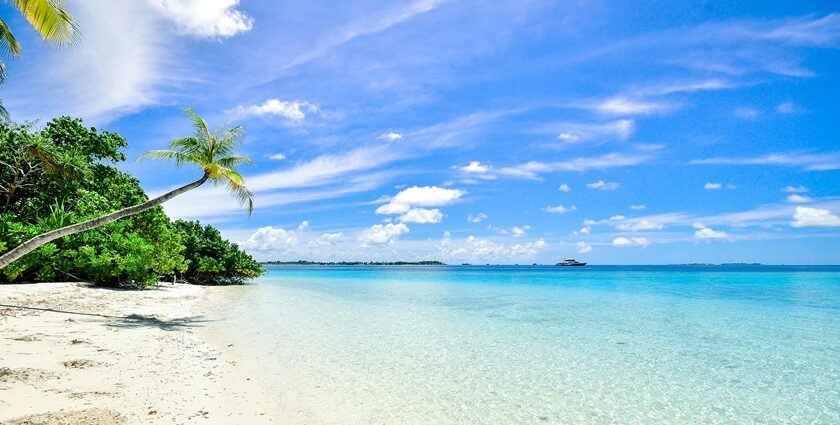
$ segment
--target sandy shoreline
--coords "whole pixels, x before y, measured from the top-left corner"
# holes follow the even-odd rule
[[[48,283],[32,285],[0,285],[0,309],[12,315],[0,320],[0,423],[114,424],[165,423],[277,423],[274,405],[266,392],[250,380],[222,350],[226,347],[215,346],[198,331],[211,318],[194,315],[196,303],[206,299],[207,292],[215,289],[188,285],[164,285],[144,291],[124,291],[92,288],[77,283]]]

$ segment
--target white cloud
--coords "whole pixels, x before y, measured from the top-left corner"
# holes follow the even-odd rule
[[[199,37],[230,37],[239,33],[250,31],[253,25],[253,19],[242,11],[236,9],[240,0],[147,0],[153,9],[176,24],[177,31],[181,34]]]
[[[526,225],[521,227],[519,226],[515,226],[511,228],[511,232],[515,237],[519,237],[524,235],[530,228],[530,226]]]
[[[840,217],[832,213],[826,209],[797,206],[795,209],[791,226],[799,228],[804,227],[840,227]]]
[[[597,103],[593,105],[594,109],[600,112],[608,114],[629,115],[643,115],[666,111],[672,106],[665,104],[626,98],[627,97],[617,96]]]
[[[462,190],[442,188],[435,186],[415,186],[402,190],[389,200],[390,202],[377,208],[376,214],[403,214],[409,211],[413,207],[430,207],[450,205],[454,203],[468,192]]]
[[[510,247],[510,255],[515,257],[532,256],[538,254],[541,250],[547,246],[546,242],[542,239],[537,240],[539,241],[520,244],[516,244]]]
[[[582,241],[576,243],[577,252],[581,254],[584,254],[592,252],[593,250],[592,246],[589,243]]]
[[[746,119],[750,120],[755,119],[760,115],[759,111],[753,108],[747,107],[741,107],[743,108],[738,108],[732,113],[737,117],[742,119]]]
[[[556,172],[561,171],[586,171],[590,170],[632,166],[646,162],[651,157],[642,155],[628,155],[617,153],[611,153],[596,157],[582,157],[564,161],[545,163],[547,162],[532,161],[512,167],[505,167],[498,170],[498,173],[513,177],[528,178],[532,179],[537,178],[539,174]]]
[[[809,197],[792,193],[786,198],[787,202],[792,203],[807,203],[812,201],[813,200]]]
[[[694,236],[695,239],[700,240],[727,239],[728,239],[728,234],[723,231],[716,231],[712,229],[707,227],[701,223],[694,223],[693,226],[696,230]]]
[[[568,184],[564,183],[559,186],[558,190],[562,192],[570,192],[571,190]]]
[[[483,260],[496,259],[506,255],[508,251],[504,245],[484,239],[477,238],[474,236],[470,236],[462,241],[455,241],[448,237],[444,237],[439,246],[439,251],[446,257],[451,259],[466,260],[470,260],[479,259]]]
[[[439,209],[432,209],[412,208],[398,218],[398,221],[406,223],[440,223],[444,216]]]
[[[248,250],[264,251],[273,250],[284,250],[295,245],[297,239],[295,235],[281,228],[274,228],[271,226],[266,226],[258,229],[248,240],[241,243],[242,248]]]
[[[469,214],[467,218],[467,221],[473,223],[479,223],[486,219],[488,216],[484,213],[480,213],[476,215]]]
[[[543,211],[551,213],[564,214],[569,212],[576,211],[576,206],[566,207],[562,205],[558,205],[556,206],[552,206],[546,207],[542,209]]]
[[[646,247],[650,245],[650,243],[647,238],[641,237],[635,237],[631,238],[623,237],[616,237],[612,242],[613,247],[624,247],[637,246]]]
[[[378,138],[379,140],[383,140],[391,142],[401,141],[405,139],[404,135],[399,133],[393,132],[382,133]]]
[[[818,171],[835,170],[840,169],[840,153],[835,152],[831,153],[814,153],[790,152],[788,153],[775,153],[763,156],[742,158],[730,158],[720,157],[695,160],[690,163],[695,164],[710,164],[733,165],[756,165],[797,167],[810,171]]]
[[[646,208],[646,206],[642,204],[633,204],[635,205],[630,205],[630,209],[635,210],[642,210]]]
[[[331,246],[338,241],[343,237],[343,232],[335,232],[333,233],[324,233],[315,239],[309,241],[307,245],[310,247],[322,247]]]
[[[787,101],[789,102],[784,102],[779,104],[776,108],[777,112],[784,114],[792,114],[798,111],[797,110],[797,109],[793,102]]]
[[[491,167],[478,161],[472,161],[467,165],[459,168],[462,172],[469,173],[482,174],[486,173],[490,171]]]
[[[286,155],[282,153],[277,153],[270,156],[269,155],[269,159],[274,160],[282,160],[286,159]]]
[[[548,245],[542,238],[536,241],[524,243],[518,243],[508,247],[503,244],[492,241],[471,236],[462,240],[453,240],[447,232],[441,241],[438,248],[441,254],[449,260],[458,261],[465,261],[472,260],[483,261],[513,258],[532,257],[536,255]]]
[[[390,223],[386,224],[376,224],[365,230],[359,234],[359,239],[362,244],[366,246],[387,245],[393,244],[399,237],[401,235],[409,232],[409,228],[405,224],[401,223],[395,224]]]
[[[799,186],[787,186],[781,191],[788,193],[803,193],[808,192],[807,188],[801,185]]]
[[[564,130],[558,135],[558,139],[567,143],[576,143],[595,139],[612,138],[626,139],[630,137],[634,130],[634,122],[631,120],[618,120],[600,124],[566,123],[556,125]]]
[[[82,32],[83,41],[69,52],[64,49],[52,49],[41,55],[27,55],[24,67],[4,87],[3,101],[15,120],[47,119],[62,115],[79,116],[87,120],[86,124],[107,122],[117,117],[159,102],[166,91],[161,88],[184,77],[169,65],[176,62],[171,34],[161,28],[161,17],[144,2],[132,1],[111,1],[77,0],[72,2],[71,10]]]
[[[581,234],[587,234],[587,235],[591,233],[591,226],[583,226],[578,232]]]
[[[714,182],[709,182],[704,185],[704,189],[709,190],[717,190],[721,188],[723,184]]]
[[[242,117],[253,116],[278,116],[294,123],[302,123],[306,118],[307,114],[320,112],[318,106],[307,101],[298,100],[292,101],[285,101],[275,98],[267,100],[260,104],[245,106],[238,106],[234,111],[235,114]]]
[[[616,224],[615,227],[620,230],[633,232],[647,230],[659,230],[665,227],[663,224],[647,219],[639,219],[635,220],[631,220],[624,222]]]
[[[586,185],[589,189],[604,190],[614,190],[620,188],[620,184],[615,182],[605,182],[599,179],[599,181],[587,184]]]

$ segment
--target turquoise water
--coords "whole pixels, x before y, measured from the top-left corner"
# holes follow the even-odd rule
[[[224,289],[217,313],[225,318],[214,329],[240,349],[242,359],[278,399],[277,409],[296,421],[309,423],[444,424],[513,424],[840,423],[840,267],[589,267],[581,268],[517,267],[274,267],[253,286]]]

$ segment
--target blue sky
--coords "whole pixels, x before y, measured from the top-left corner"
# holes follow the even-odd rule
[[[840,264],[840,103],[840,9],[827,2],[610,1],[452,0],[313,2],[209,0],[140,0],[104,3],[86,0],[69,2],[81,25],[83,43],[71,49],[44,47],[5,6],[2,17],[11,21],[24,43],[23,58],[9,64],[9,78],[0,95],[15,120],[42,120],[61,114],[81,116],[90,124],[118,132],[130,141],[129,155],[165,146],[170,137],[188,135],[191,128],[178,106],[190,104],[214,126],[229,121],[247,126],[248,138],[242,148],[257,164],[243,171],[256,196],[256,209],[250,218],[221,189],[201,188],[165,205],[171,215],[211,223],[260,259],[401,260],[436,259],[453,263],[549,263],[564,255],[600,264],[749,261],[769,263]],[[153,161],[119,165],[139,177],[149,193],[158,193],[197,178],[199,171]]]

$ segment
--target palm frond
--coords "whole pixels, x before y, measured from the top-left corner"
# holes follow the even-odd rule
[[[6,54],[12,57],[19,57],[21,48],[20,45],[4,20],[0,19],[0,49]],[[5,66],[3,66],[3,79],[5,79]]]
[[[176,166],[179,167],[183,166],[186,162],[193,162],[190,156],[178,151],[170,150],[152,150],[143,153],[137,158],[137,162],[144,158],[149,159],[165,159],[174,161]]]
[[[205,143],[209,144],[212,142],[213,136],[205,120],[201,117],[189,106],[184,106],[182,109],[192,121],[198,137],[200,139]]]
[[[75,21],[65,7],[63,0],[11,0],[11,2],[21,13],[30,24],[42,37],[47,43],[64,44],[72,44],[78,41],[79,30]]]
[[[249,158],[244,156],[238,156],[232,155],[216,159],[214,162],[224,167],[232,169],[236,168],[241,165],[254,165],[253,161]]]
[[[249,216],[253,211],[253,194],[244,184],[244,177],[234,170],[220,166],[218,172],[227,189],[236,199],[240,206],[244,206],[247,207]]]

